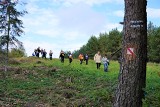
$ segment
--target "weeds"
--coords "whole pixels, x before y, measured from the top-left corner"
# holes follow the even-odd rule
[[[49,107],[65,106],[72,107],[91,107],[89,106],[97,107],[101,106],[102,107],[111,107],[113,102],[114,94],[117,84],[118,78],[119,66],[118,62],[112,61],[109,66],[109,72],[103,72],[103,67],[98,71],[94,62],[90,60],[88,65],[80,65],[78,60],[74,60],[72,64],[68,66],[68,61],[65,60],[65,62],[63,65],[58,59],[54,59],[51,61],[38,58],[31,57],[29,58],[25,58],[13,59],[20,63],[16,64],[14,63],[10,65],[9,73],[7,71],[7,77],[3,79],[2,77],[0,80],[0,106],[17,107],[29,106],[36,107],[36,106]],[[147,85],[145,90],[146,92],[146,97],[143,102],[144,102],[144,107],[148,107],[151,106],[155,107],[159,107],[160,97],[159,91],[160,87],[159,80],[160,82],[159,71],[160,67],[150,62],[147,67]],[[1,76],[3,72],[0,72],[0,76]]]

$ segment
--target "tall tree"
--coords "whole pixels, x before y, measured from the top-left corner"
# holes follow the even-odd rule
[[[146,11],[147,1],[145,0],[124,0],[125,2],[125,7],[124,26],[124,33],[122,45],[122,56],[120,68],[119,81],[116,93],[115,101],[113,105],[115,107],[142,107],[142,99],[144,96],[144,91],[146,80],[146,70],[147,50],[147,16]]]
[[[91,36],[90,40],[89,38],[87,45],[86,43],[87,47],[86,48],[88,54],[89,54],[92,59],[93,57],[96,52],[100,50],[100,49],[99,45],[98,40],[95,36]]]
[[[117,30],[118,29],[113,29],[113,30],[109,32],[108,42],[109,42],[108,46],[106,47],[108,47],[108,51],[112,53],[113,54],[115,55],[112,56],[113,61],[114,60],[116,60],[120,57],[120,53],[122,52],[117,51],[121,49],[122,45],[122,33]],[[117,54],[114,54],[115,52]]]
[[[152,35],[152,34],[154,31],[156,27],[154,25],[151,21],[148,23],[147,30],[148,35]]]
[[[99,40],[98,38],[100,49],[101,54],[103,54],[103,55],[107,53],[108,51],[109,42],[108,39],[108,34],[106,33],[102,34],[104,33],[100,33],[99,36]]]
[[[19,17],[21,17],[27,13],[26,11],[19,11],[15,8],[18,3],[18,0],[2,0],[0,4],[1,6],[0,11],[1,9],[0,14],[1,18],[0,23],[1,23],[0,28],[1,34],[2,32],[0,39],[1,39],[0,42],[1,40],[1,45],[6,46],[7,56],[7,60],[6,60],[8,64],[8,58],[9,48],[9,44],[13,45],[14,44],[21,44],[23,43],[19,41],[16,37],[17,36],[21,36],[23,32],[23,24],[22,20],[19,19]]]
[[[148,34],[148,57],[149,61],[151,61],[159,63],[160,61],[160,43],[159,45],[160,41],[160,27],[155,28],[157,27],[153,28],[155,29],[150,30],[150,32]]]

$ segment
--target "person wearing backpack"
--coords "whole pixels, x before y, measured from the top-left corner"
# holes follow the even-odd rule
[[[94,61],[96,62],[97,68],[98,69],[100,69],[101,64],[101,60],[102,58],[99,50],[94,56]]]
[[[102,59],[102,63],[104,64],[104,71],[107,72],[108,70],[109,60],[107,59],[107,55],[106,53]]]
[[[63,50],[61,50],[59,58],[60,58],[62,64],[63,62],[64,64],[64,60],[65,54]]]
[[[71,64],[73,59],[73,56],[71,52],[69,52],[68,56],[69,60],[69,64]]]

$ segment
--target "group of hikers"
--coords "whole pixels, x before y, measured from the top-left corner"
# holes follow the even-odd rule
[[[100,51],[98,51],[94,56],[94,60],[96,63],[97,70],[98,69],[100,69],[101,63],[102,62],[104,66],[104,71],[107,72],[108,70],[109,61],[107,57],[107,54],[106,54],[102,57],[100,53]],[[88,62],[89,58],[88,54],[84,54],[86,55],[84,57],[83,54],[79,54],[79,57],[78,57],[80,61],[80,64],[84,63],[83,62],[84,59],[86,61],[86,65],[88,65]]]
[[[102,57],[100,53],[100,51],[98,51],[94,56],[94,61],[96,62],[97,68],[98,69],[100,69],[101,63],[102,62],[104,66],[104,71],[107,72],[108,70],[109,61],[107,57],[107,54],[106,54]]]
[[[100,69],[101,63],[102,62],[104,66],[104,71],[107,72],[108,70],[109,61],[107,57],[107,54],[106,54],[102,57],[100,53],[100,51],[98,51],[94,56],[94,60],[96,64],[97,69]],[[42,57],[43,58],[47,59],[46,58],[47,53],[45,49],[40,49],[40,47],[37,48],[37,50],[36,48],[32,54],[32,56],[40,57],[40,53]],[[82,62],[85,61],[85,64],[88,65],[89,55],[87,54],[83,55],[81,52],[78,57],[79,61],[80,59],[80,64],[84,63]],[[64,63],[65,56],[65,52],[62,50],[61,49],[59,57],[61,62]],[[68,54],[69,64],[71,64],[73,60],[73,55],[69,50]],[[49,59],[52,60],[52,57],[53,53],[51,49],[49,52]]]
[[[100,69],[101,63],[102,62],[104,66],[104,71],[107,72],[108,70],[109,61],[107,57],[107,54],[106,54],[102,57],[100,53],[100,51],[98,51],[94,56],[94,60],[96,63],[97,69]],[[79,54],[79,57],[78,57],[80,61],[80,63],[81,65],[84,59],[86,61],[86,65],[88,65],[88,61],[89,57],[87,53],[84,57],[83,54]]]
[[[45,49],[40,49],[40,47],[37,48],[37,50],[36,48],[32,54],[32,56],[40,57],[40,53],[42,57],[43,58],[47,59],[46,58],[47,53]],[[53,54],[52,50],[50,50],[49,55],[50,60],[52,60],[52,56]]]

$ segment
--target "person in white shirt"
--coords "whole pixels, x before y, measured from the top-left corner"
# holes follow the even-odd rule
[[[97,69],[100,69],[101,61],[102,58],[99,50],[95,55],[94,58],[95,63],[96,61]]]

